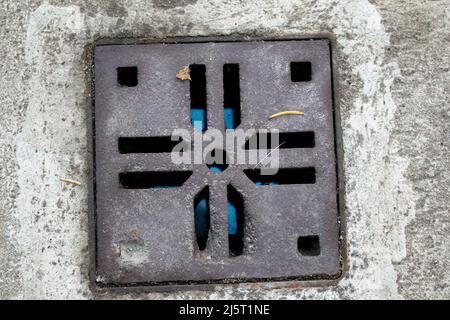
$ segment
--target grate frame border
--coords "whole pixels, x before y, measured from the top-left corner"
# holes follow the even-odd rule
[[[89,286],[93,292],[101,293],[106,292],[131,293],[162,292],[193,290],[216,290],[226,286],[238,287],[244,289],[259,289],[300,288],[331,286],[337,285],[348,273],[347,232],[345,214],[345,174],[343,165],[344,159],[340,107],[339,102],[340,83],[337,63],[340,56],[340,52],[335,34],[327,32],[316,33],[285,35],[262,36],[254,34],[250,35],[243,34],[188,37],[157,37],[117,38],[101,37],[86,46],[83,55],[83,60],[86,65],[85,82],[88,93],[86,97],[88,107],[86,111],[88,132],[87,137],[88,164],[89,170],[88,177],[90,182],[88,186],[88,218]],[[285,41],[307,41],[309,40],[324,40],[328,41],[330,53],[333,115],[334,142],[335,147],[337,204],[339,233],[339,244],[340,268],[338,273],[332,276],[324,275],[297,277],[254,278],[195,281],[155,282],[147,282],[123,284],[104,284],[96,277],[97,261],[96,199],[95,136],[96,138],[95,121],[95,75],[94,54],[96,46],[121,45],[141,45],[160,43],[168,44],[187,43],[224,42]]]

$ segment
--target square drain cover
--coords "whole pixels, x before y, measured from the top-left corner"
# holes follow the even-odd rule
[[[162,43],[127,45],[97,45],[95,49],[95,105],[94,120],[95,182],[94,195],[96,283],[104,287],[157,286],[233,282],[278,281],[313,279],[319,280],[336,279],[341,274],[340,237],[337,186],[332,72],[329,40],[324,39],[307,40],[234,42]],[[266,130],[279,129],[279,171],[274,175],[262,175],[258,164],[207,165],[203,163],[176,163],[172,161],[172,150],[177,143],[170,138],[175,129],[185,129],[189,134],[187,146],[191,145],[195,135],[204,136],[213,130],[220,132],[255,129],[255,136]],[[251,146],[248,141],[239,147],[247,154],[261,146]],[[269,116],[287,110],[302,111],[300,115]],[[227,148],[227,158],[234,153]]]

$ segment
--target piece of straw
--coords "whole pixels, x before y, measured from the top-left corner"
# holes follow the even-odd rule
[[[66,178],[60,178],[61,181],[73,184],[79,186],[81,185],[81,182],[74,180]]]
[[[287,115],[304,115],[304,112],[298,111],[285,111],[277,113],[276,113],[270,116],[269,118],[271,119],[282,116]]]

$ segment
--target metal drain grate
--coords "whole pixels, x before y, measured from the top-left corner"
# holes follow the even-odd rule
[[[96,281],[101,286],[151,286],[179,284],[284,280],[308,278],[319,279],[336,278],[340,273],[340,261],[335,146],[334,141],[332,75],[329,40],[217,42],[126,45],[98,45],[95,49],[95,154]],[[275,175],[265,176],[253,165],[231,164],[222,167],[216,164],[176,165],[171,160],[171,151],[175,143],[170,138],[174,129],[183,128],[194,134],[193,120],[198,120],[197,132],[207,134],[210,128],[222,130],[245,129],[280,129],[280,169]],[[269,120],[269,116],[280,111],[293,109],[303,111],[305,115],[280,117]],[[191,81],[181,81],[174,76],[185,66],[190,66]],[[249,153],[253,147],[247,144],[240,146]]]

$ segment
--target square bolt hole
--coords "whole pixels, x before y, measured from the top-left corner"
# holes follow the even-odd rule
[[[294,82],[300,82],[311,81],[312,77],[311,70],[311,62],[291,62],[290,66],[291,72],[291,80]]]
[[[301,255],[306,256],[318,256],[320,253],[320,241],[318,236],[302,236],[298,238],[297,248]]]
[[[334,123],[332,67],[329,41],[324,39],[311,40],[223,42],[197,42],[158,43],[135,45],[98,45],[95,49],[95,64],[94,148],[95,156],[92,216],[96,230],[91,235],[95,250],[95,281],[98,286],[121,288],[131,287],[166,288],[220,283],[315,280],[325,281],[339,278],[341,271],[341,258]],[[235,144],[233,150],[226,146],[207,147],[211,134],[239,132],[252,132]],[[254,163],[237,163],[236,154],[242,153],[248,161],[252,153],[265,154],[276,149],[279,155],[278,169],[269,176],[266,169],[275,153]],[[270,116],[294,109],[303,112],[299,115]],[[195,150],[195,140],[199,137],[204,140],[203,150]],[[278,129],[279,136],[267,136],[267,128]],[[178,129],[184,129],[184,134],[176,136]],[[139,85],[140,90],[125,90]]]
[[[120,86],[133,87],[137,86],[138,82],[138,68],[134,66],[130,67],[118,67],[117,70],[117,81]]]

